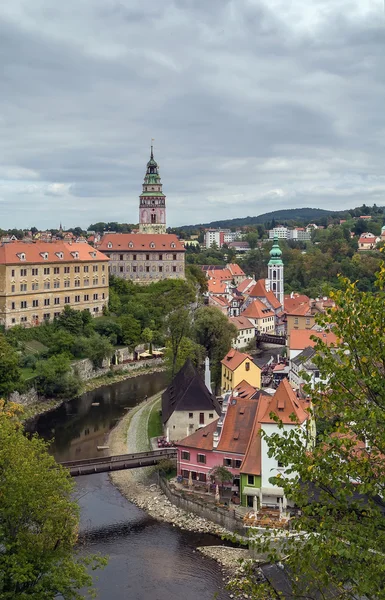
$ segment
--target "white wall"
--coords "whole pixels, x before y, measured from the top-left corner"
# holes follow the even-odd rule
[[[171,441],[177,441],[182,439],[193,433],[198,429],[207,425],[220,417],[214,409],[206,411],[180,411],[176,410],[171,416],[164,426],[164,434]],[[200,425],[199,421],[200,413],[204,413],[204,423]],[[193,417],[189,417],[190,412],[192,413]]]

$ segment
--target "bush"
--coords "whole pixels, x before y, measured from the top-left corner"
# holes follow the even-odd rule
[[[38,361],[36,365],[36,372],[35,385],[38,393],[46,397],[73,398],[79,393],[80,387],[80,379],[72,373],[68,356],[64,354],[60,354],[51,357],[44,361]]]
[[[36,355],[32,354],[26,354],[21,357],[20,362],[20,366],[23,368],[29,368],[34,369],[36,365],[37,361],[37,359]]]

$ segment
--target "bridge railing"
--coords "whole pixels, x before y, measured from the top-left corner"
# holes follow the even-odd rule
[[[67,468],[78,468],[89,465],[106,464],[116,462],[122,462],[130,460],[139,460],[145,458],[150,458],[163,457],[167,458],[176,457],[177,452],[175,448],[168,448],[162,449],[137,453],[90,458],[71,461],[67,461],[58,463]]]

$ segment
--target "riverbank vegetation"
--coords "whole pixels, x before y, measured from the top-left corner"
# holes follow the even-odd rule
[[[67,471],[57,465],[54,458],[48,453],[48,444],[37,436],[28,437],[24,435],[18,414],[19,406],[0,401],[0,457],[1,501],[0,540],[0,597],[5,600],[27,598],[43,600],[58,597],[68,600],[84,599],[83,591],[92,586],[92,579],[89,569],[95,569],[105,564],[105,560],[95,556],[81,557],[76,548],[79,523],[79,505],[73,501],[74,483]]]

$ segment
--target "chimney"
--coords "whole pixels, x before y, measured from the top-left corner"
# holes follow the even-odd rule
[[[229,402],[231,396],[231,392],[227,392],[224,396],[222,405],[222,409],[220,417],[217,424],[217,428],[215,432],[213,434],[213,446],[214,450],[218,446],[220,439],[222,431],[223,425],[226,415]]]
[[[205,384],[209,392],[212,393],[211,383],[211,379],[210,364],[209,357],[206,357],[205,362]]]
[[[292,291],[290,295],[290,298],[293,299],[294,297],[294,292]]]

